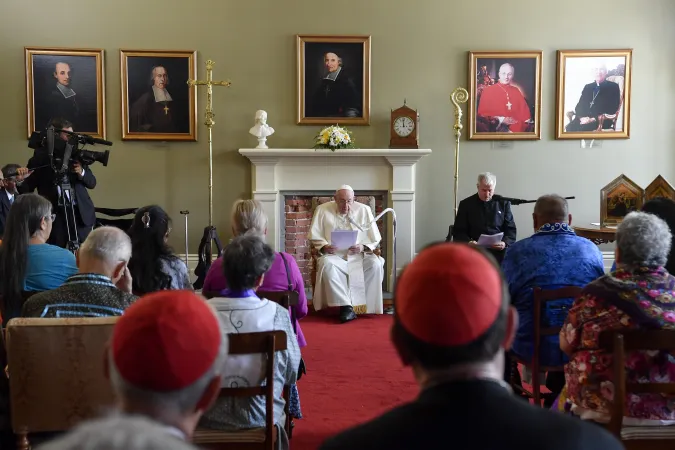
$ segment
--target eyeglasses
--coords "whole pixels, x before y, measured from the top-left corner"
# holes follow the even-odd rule
[[[335,202],[341,205],[347,204],[351,204],[355,201],[353,199],[343,200],[345,199],[340,199]]]
[[[53,213],[47,216],[44,217],[46,218],[50,218],[52,222],[55,220],[56,216],[57,215]]]

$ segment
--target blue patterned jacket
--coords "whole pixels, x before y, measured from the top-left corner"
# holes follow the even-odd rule
[[[517,242],[508,248],[502,266],[509,289],[512,305],[517,309],[519,316],[519,326],[512,350],[518,356],[528,360],[532,358],[534,329],[533,314],[533,288],[538,287],[545,289],[554,289],[566,286],[585,286],[592,281],[604,275],[602,254],[598,247],[590,240],[577,236],[571,227],[563,223],[545,224],[530,237]],[[574,299],[562,299],[547,303],[543,313],[542,327],[562,326]],[[541,346],[540,365],[563,365],[569,360],[560,349],[558,335],[542,338]]]

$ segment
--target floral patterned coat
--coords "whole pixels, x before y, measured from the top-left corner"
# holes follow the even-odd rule
[[[634,329],[653,330],[675,330],[675,278],[662,267],[640,267],[631,270],[619,269],[589,284],[575,301],[563,326],[560,337],[566,341],[572,351],[572,355],[565,369],[568,399],[577,406],[603,414],[609,414],[614,396],[614,384],[612,380],[612,354],[598,349],[600,332],[608,330]],[[675,355],[661,351],[637,351],[626,354],[626,366],[627,380],[634,383],[655,382],[666,383],[675,381]],[[633,418],[657,420],[675,420],[675,397],[658,394],[634,394],[627,391],[627,409],[624,415]]]

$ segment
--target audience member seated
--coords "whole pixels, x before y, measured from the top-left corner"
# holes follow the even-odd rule
[[[668,225],[670,230],[673,235],[673,239],[671,242],[671,248],[666,265],[664,266],[669,273],[675,274],[675,246],[675,201],[664,197],[657,197],[645,203],[642,208],[643,212],[654,214],[664,220]],[[612,272],[616,270],[616,260],[612,266],[611,270]]]
[[[608,422],[615,389],[612,379],[612,354],[599,349],[599,336],[604,330],[675,330],[675,302],[673,298],[675,279],[664,267],[671,249],[671,233],[666,222],[655,215],[642,212],[632,212],[627,215],[617,229],[615,255],[618,267],[616,271],[606,275],[586,286],[570,310],[560,335],[560,346],[571,358],[565,369],[566,385],[557,407],[582,418],[598,422]],[[626,417],[623,424],[632,426],[645,425],[675,424],[675,402],[660,394],[638,394],[626,392]],[[629,383],[657,382],[666,383],[675,381],[675,356],[659,351],[637,351],[626,355],[626,378]]]
[[[263,282],[259,289],[263,291],[281,291],[292,290],[298,292],[298,303],[290,308],[292,324],[300,348],[305,347],[306,343],[299,321],[307,315],[308,309],[303,277],[295,259],[292,255],[282,252],[275,252],[274,261],[264,276]],[[268,219],[259,200],[237,200],[232,207],[231,220],[233,235],[255,234],[264,239],[267,232]],[[208,296],[219,293],[227,288],[227,281],[223,271],[223,259],[221,255],[211,266],[206,276],[202,291]],[[297,384],[293,384],[290,389],[289,408],[290,415],[294,419],[302,418]]]
[[[0,178],[0,239],[2,239],[6,224],[7,215],[9,214],[9,210],[14,201],[19,194],[16,186],[23,181],[24,176],[19,174],[26,174],[26,169],[21,167],[17,164],[8,164],[1,169]]]
[[[65,435],[46,444],[37,447],[38,450],[189,450],[197,448],[181,439],[167,427],[140,416],[134,416],[112,415],[114,416],[84,422],[73,429]]]
[[[280,304],[264,299],[258,298],[255,292],[262,284],[264,276],[271,266],[275,258],[274,250],[257,235],[244,235],[236,237],[225,247],[223,255],[223,271],[229,287],[220,296],[209,300],[219,314],[226,333],[243,333],[281,330],[287,334],[287,349],[276,353],[274,360],[274,420],[278,435],[278,448],[288,449],[288,437],[285,431],[285,401],[282,395],[284,386],[295,384],[301,356],[297,340],[294,336],[288,313]],[[199,425],[210,429],[235,430],[265,427],[265,397],[231,397],[218,399],[214,407],[203,416]],[[250,386],[259,385],[264,380],[263,359],[258,355],[229,355],[223,371],[223,386]]]
[[[498,449],[541,450],[618,450],[624,448],[610,433],[600,427],[537,407],[516,398],[503,380],[504,351],[509,349],[517,328],[517,313],[509,304],[508,290],[501,276],[496,260],[483,249],[460,243],[442,243],[423,249],[403,271],[396,286],[394,322],[391,335],[395,347],[404,365],[410,366],[421,390],[418,398],[375,419],[331,438],[320,449],[325,450],[371,450],[420,449],[429,450],[450,448],[480,450]]]
[[[592,281],[604,275],[604,268],[602,254],[598,247],[590,240],[577,236],[571,226],[572,217],[569,213],[567,200],[557,195],[547,195],[539,198],[535,204],[533,216],[534,234],[530,237],[517,242],[508,248],[502,264],[502,269],[509,287],[511,302],[518,312],[519,325],[512,351],[517,356],[528,361],[532,359],[534,339],[534,322],[540,319],[533,317],[533,288],[538,287],[545,289],[556,289],[566,286],[576,286],[583,287]],[[575,298],[547,301],[541,320],[542,327],[558,327],[562,325]],[[542,366],[563,366],[568,360],[567,356],[561,351],[558,336],[551,336],[541,339],[539,359]],[[546,406],[550,406],[565,384],[564,372],[550,372],[546,379],[546,387],[554,394],[546,399]],[[507,360],[505,378],[508,382],[510,372],[510,362],[507,353]]]
[[[67,250],[47,243],[52,227],[54,216],[51,203],[46,199],[36,194],[23,194],[16,199],[9,214],[2,244],[0,248],[0,292],[2,299],[0,310],[4,327],[10,319],[21,316],[23,301],[22,291],[45,291],[55,289],[60,286],[72,275],[78,272],[75,256]]]
[[[129,232],[132,243],[132,254],[129,267],[133,280],[133,291],[137,296],[162,290],[194,290],[190,281],[187,267],[183,261],[177,257],[167,243],[171,230],[171,219],[163,209],[158,206],[154,205],[138,209]]]
[[[270,268],[265,274],[263,282],[259,289],[263,291],[288,291],[291,284],[291,290],[298,292],[298,304],[293,306],[294,328],[296,332],[298,343],[300,347],[306,346],[306,341],[301,329],[299,321],[307,315],[308,310],[306,294],[302,275],[295,259],[292,255],[282,252],[275,252],[274,262]],[[260,202],[256,200],[237,200],[233,206],[231,214],[232,231],[234,236],[254,233],[264,237],[267,233],[268,219]],[[206,276],[202,290],[205,293],[217,293],[227,288],[227,282],[223,270],[223,257],[221,256],[213,262]]]
[[[100,227],[90,233],[77,254],[79,273],[70,277],[63,285],[53,290],[35,294],[24,303],[22,317],[86,317],[119,316],[138,298],[132,294],[132,280],[127,265],[131,256],[131,241],[123,231],[114,227]]]
[[[118,320],[114,328],[106,361],[106,371],[117,398],[119,411],[124,414],[145,416],[162,424],[166,432],[186,441],[190,441],[201,415],[212,406],[220,391],[222,366],[227,357],[228,341],[214,310],[199,296],[192,292],[173,290],[149,294],[135,301]]]

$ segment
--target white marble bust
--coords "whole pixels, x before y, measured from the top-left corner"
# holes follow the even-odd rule
[[[257,110],[255,116],[255,124],[249,131],[250,134],[258,138],[259,144],[257,148],[268,148],[265,144],[266,138],[271,135],[276,131],[267,124],[267,115],[266,111],[262,110]]]

